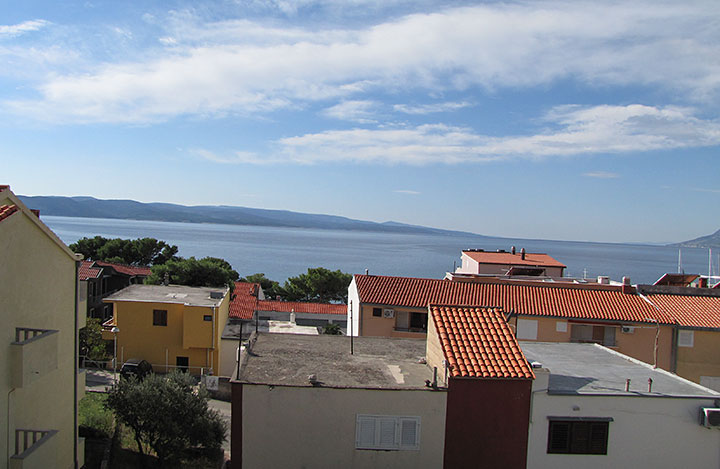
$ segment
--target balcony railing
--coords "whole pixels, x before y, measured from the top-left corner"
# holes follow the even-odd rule
[[[54,430],[15,429],[15,451],[10,460],[10,469],[21,469],[33,467],[53,467],[57,464],[56,457],[55,436],[58,432]]]
[[[15,341],[11,343],[11,368],[12,372],[11,379],[12,387],[21,388],[43,375],[58,368],[58,331],[32,328],[15,328]]]

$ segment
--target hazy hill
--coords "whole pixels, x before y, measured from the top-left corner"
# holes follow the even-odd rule
[[[232,206],[189,206],[161,203],[143,203],[131,200],[103,200],[89,197],[28,196],[18,196],[28,207],[39,210],[43,215],[89,218],[102,218],[176,222],[207,223],[284,227],[355,230],[382,232],[455,235],[469,233],[431,228],[394,222],[379,223],[352,219],[338,216],[302,213],[282,210],[271,210]]]
[[[715,248],[720,247],[720,229],[714,233],[709,235],[686,241],[680,243],[674,244],[675,246],[686,247],[692,247]]]

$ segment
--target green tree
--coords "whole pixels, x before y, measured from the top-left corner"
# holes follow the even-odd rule
[[[170,260],[163,264],[151,266],[151,275],[145,279],[145,284],[162,284],[167,275],[170,284],[193,286],[220,287],[227,286],[234,289],[234,282],[239,279],[239,275],[228,262],[222,259],[211,257],[206,257],[198,260],[193,257],[187,259],[181,258]]]
[[[305,301],[324,302],[339,301],[347,303],[348,287],[352,279],[352,274],[343,273],[339,270],[333,271],[320,267],[308,269],[307,273],[301,274],[295,277],[288,278],[283,287],[282,295],[283,299],[290,301]]]
[[[261,287],[266,298],[271,299],[276,299],[277,297],[282,295],[282,289],[279,283],[270,279],[266,278],[264,273],[256,273],[240,279],[240,281],[252,283],[258,283]]]
[[[194,390],[195,380],[185,373],[173,372],[165,376],[151,374],[141,381],[134,379],[122,380],[108,392],[106,406],[114,412],[117,419],[132,430],[140,453],[145,454],[143,444],[149,446],[157,455],[160,465],[174,466],[182,458],[184,450],[196,448],[219,449],[227,431],[225,424],[217,412],[208,407],[209,396],[204,387]]]
[[[81,356],[84,356],[91,360],[104,360],[107,358],[105,341],[102,338],[102,328],[100,319],[96,318],[88,318],[87,321],[86,326],[79,330],[79,351]]]
[[[155,265],[162,264],[177,257],[178,247],[153,238],[139,238],[134,240],[118,238],[109,239],[99,236],[91,238],[83,238],[70,245],[70,249],[83,254],[86,259],[135,265]]]

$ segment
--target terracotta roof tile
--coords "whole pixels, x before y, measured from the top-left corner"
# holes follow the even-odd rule
[[[18,211],[18,207],[14,205],[0,205],[0,221],[4,220],[17,211]]]
[[[105,261],[96,261],[95,264],[99,267],[112,267],[116,272],[127,275],[132,276],[149,276],[151,273],[151,268],[147,266],[135,266],[124,264],[104,262]]]
[[[673,317],[677,324],[682,327],[699,328],[720,328],[720,297],[679,295],[651,294],[646,297],[665,313]]]
[[[235,282],[235,286],[229,307],[229,317],[238,319],[251,320],[257,307],[258,299],[257,298],[260,286],[258,283],[239,282]]]
[[[562,267],[567,267],[547,254],[541,253],[526,253],[524,261],[520,252],[514,254],[506,252],[467,251],[461,251],[466,255],[472,259],[480,263],[491,264],[516,265],[555,267]]]
[[[638,295],[622,293],[619,288],[607,288],[545,284],[527,285],[501,282],[495,283],[487,282],[477,283],[418,278],[354,275],[361,303],[425,308],[430,304],[480,305],[496,305],[507,311],[514,310],[516,314],[558,317],[576,319],[654,323],[655,318],[662,324],[674,324],[672,317],[649,304]]]
[[[515,379],[534,379],[534,374],[512,331],[506,322],[500,307],[448,306],[430,305],[429,309],[446,359],[451,366],[450,370],[451,376],[462,377]]]
[[[257,308],[258,311],[290,312],[294,310],[297,313],[324,314],[347,315],[347,305],[343,304],[316,303],[308,302],[300,302],[278,301],[262,300],[264,301],[258,301]]]
[[[93,267],[94,261],[82,261],[80,266],[78,270],[78,276],[79,280],[84,281],[88,280],[92,278],[98,278],[103,270]]]

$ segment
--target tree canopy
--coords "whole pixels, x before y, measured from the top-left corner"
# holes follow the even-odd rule
[[[187,374],[176,372],[163,376],[151,374],[141,381],[134,379],[122,380],[113,388],[109,390],[106,406],[113,411],[120,422],[132,429],[140,453],[145,455],[144,444],[153,449],[157,455],[161,466],[179,460],[182,456],[184,450],[194,448],[219,449],[225,437],[226,427],[218,413],[208,407],[209,395],[202,385],[196,393],[194,390],[195,380]]]
[[[232,290],[239,275],[228,262],[222,259],[211,257],[206,257],[198,260],[194,257],[188,258],[178,258],[170,260],[163,264],[151,266],[151,275],[145,279],[145,284],[162,284],[167,276],[169,283],[174,284],[192,286],[221,287],[227,286]]]
[[[242,281],[252,283],[258,283],[261,287],[266,298],[271,299],[275,299],[278,297],[282,297],[283,292],[279,282],[267,278],[264,273],[257,273],[255,274],[249,275],[239,280]]]
[[[294,277],[288,278],[282,288],[281,296],[288,301],[327,302],[337,301],[347,303],[348,287],[351,282],[352,278],[351,274],[344,273],[339,270],[333,271],[320,267],[315,268],[309,268],[307,272]]]
[[[80,355],[92,360],[103,360],[107,357],[106,350],[106,344],[102,337],[102,328],[100,319],[96,318],[88,318],[85,327],[79,329],[79,348]]]
[[[120,238],[109,239],[99,236],[91,238],[84,237],[68,247],[75,252],[82,253],[87,260],[111,262],[139,266],[159,265],[176,258],[178,247],[153,238],[124,239]]]

